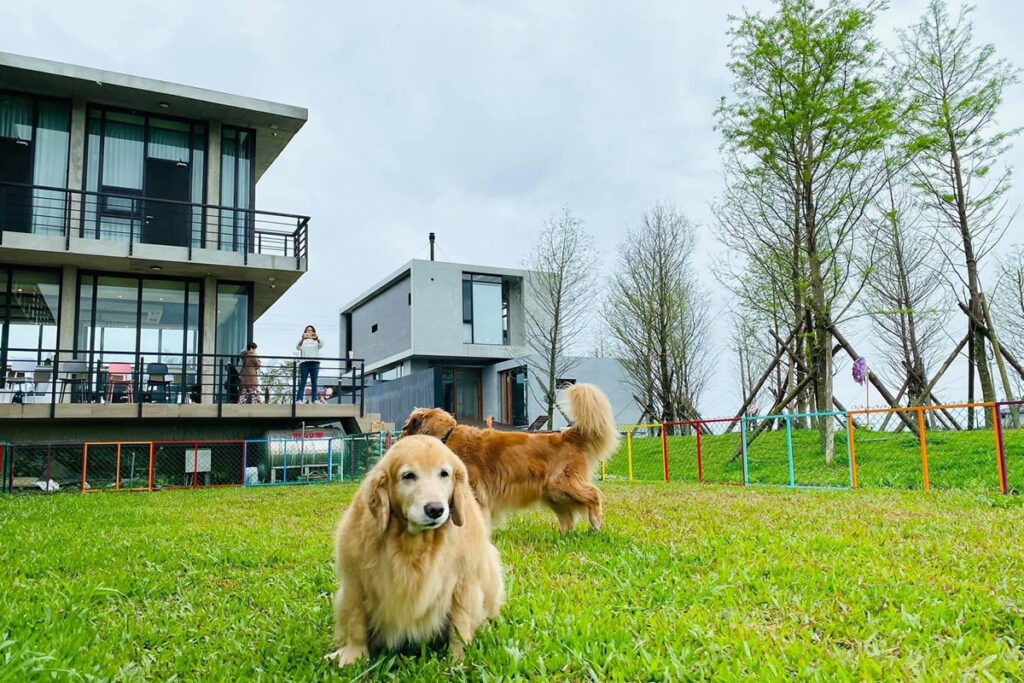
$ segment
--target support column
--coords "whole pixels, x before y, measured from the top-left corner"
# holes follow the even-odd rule
[[[209,125],[209,136],[207,148],[207,181],[206,204],[211,205],[221,206],[220,190],[221,186],[221,122],[211,121]],[[205,248],[217,249],[220,216],[217,209],[207,210],[204,243]]]
[[[77,307],[77,282],[78,268],[74,266],[63,266],[61,273],[60,301],[57,342],[58,349],[65,352],[75,349],[76,335],[75,322]],[[64,362],[72,358],[71,353],[65,353],[59,360]]]
[[[202,335],[200,351],[202,355],[200,359],[200,373],[203,403],[211,403],[214,398],[218,376],[218,364],[216,359],[209,355],[216,353],[217,295],[217,281],[215,277],[208,275],[203,280],[202,311]]]
[[[87,133],[86,104],[85,99],[75,98],[72,103],[70,137],[70,150],[67,187],[72,190],[83,190],[85,186],[85,152]],[[69,214],[69,229],[71,235],[77,237],[80,233],[83,203],[82,195],[71,195],[71,204]]]

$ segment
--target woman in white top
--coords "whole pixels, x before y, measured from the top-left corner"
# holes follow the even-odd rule
[[[320,364],[319,357],[323,344],[318,336],[314,326],[307,325],[301,338],[296,347],[300,354],[300,380],[295,400],[297,403],[303,400],[307,378],[311,379],[311,392],[312,402],[316,402],[318,389],[317,384]]]

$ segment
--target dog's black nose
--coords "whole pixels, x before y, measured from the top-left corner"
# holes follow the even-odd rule
[[[432,519],[436,519],[444,515],[445,507],[442,503],[436,502],[432,502],[424,505],[424,511],[426,515]]]

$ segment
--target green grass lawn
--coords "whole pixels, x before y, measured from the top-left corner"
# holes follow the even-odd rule
[[[926,431],[931,487],[937,489],[962,489],[993,492],[1000,491],[994,431],[981,429],[974,431]],[[922,461],[919,440],[911,433],[881,433],[860,429],[854,435],[859,487],[868,488],[923,489]],[[794,481],[799,486],[850,487],[848,432],[837,429],[835,436],[835,460],[826,466],[817,431],[793,429]],[[764,432],[748,446],[748,477],[751,484],[790,485],[787,436],[784,430]],[[738,424],[733,433],[704,436],[701,444],[705,482],[742,484],[743,480],[743,459],[732,457],[742,448]],[[662,438],[656,437],[632,438],[633,479],[644,481],[664,481],[664,462]],[[670,480],[698,482],[697,436],[669,436],[668,441]],[[1004,434],[1009,487],[1024,493],[1024,430],[1006,430]],[[617,453],[605,467],[608,479],[628,479],[629,471],[624,439]]]
[[[1024,549],[1018,539],[1024,516],[1020,498],[962,492],[822,491],[606,482],[606,531],[596,536],[582,528],[561,539],[549,512],[524,513],[495,535],[506,566],[509,600],[498,621],[481,632],[459,668],[442,654],[378,656],[367,664],[339,672],[321,659],[331,646],[331,532],[356,487],[350,485],[79,495],[0,497],[0,680],[31,680],[437,680],[447,675],[476,680],[507,678],[559,680],[804,679],[1018,679],[1024,678]]]

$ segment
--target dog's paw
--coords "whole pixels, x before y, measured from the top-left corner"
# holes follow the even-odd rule
[[[352,664],[368,656],[368,651],[366,647],[346,646],[324,656],[325,660],[334,660],[339,667],[344,667]]]
[[[456,642],[451,644],[451,648],[450,655],[452,662],[459,663],[463,661],[465,657],[465,650],[461,643]]]

